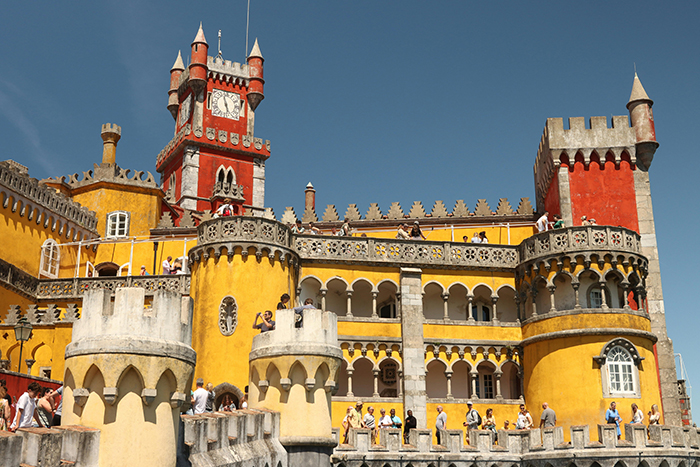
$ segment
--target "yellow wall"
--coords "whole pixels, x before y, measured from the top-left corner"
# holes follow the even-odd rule
[[[70,343],[72,335],[72,326],[68,323],[60,323],[55,325],[35,325],[30,339],[23,344],[22,355],[21,372],[26,374],[27,368],[25,360],[31,358],[36,360],[31,371],[31,375],[40,376],[40,367],[51,367],[51,379],[62,380],[64,375],[64,355],[65,347]],[[20,344],[15,339],[13,327],[8,325],[0,325],[0,353],[3,359],[9,358],[11,362],[10,371],[18,371]]]
[[[191,266],[192,274],[191,294],[195,300],[194,311],[193,347],[197,353],[196,373],[194,379],[201,378],[216,385],[225,382],[235,385],[242,391],[248,384],[248,355],[251,348],[253,336],[261,332],[252,328],[257,313],[267,310],[273,311],[273,316],[281,294],[287,293],[294,297],[296,286],[294,271],[286,264],[284,270],[277,259],[273,263],[265,254],[259,262],[252,249],[245,260],[238,252],[230,260],[224,253],[218,260],[213,257]],[[237,315],[237,326],[232,336],[223,336],[218,325],[219,309],[222,299],[228,295],[233,296],[238,306]]]

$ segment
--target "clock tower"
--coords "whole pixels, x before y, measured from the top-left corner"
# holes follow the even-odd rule
[[[224,60],[220,53],[215,57],[208,56],[208,45],[201,25],[191,46],[190,65],[185,69],[180,52],[171,70],[168,109],[175,120],[175,135],[157,157],[156,168],[161,175],[161,186],[167,194],[166,198],[172,206],[195,211],[216,210],[226,199],[230,199],[235,215],[249,214],[261,215],[264,209],[265,162],[270,157],[270,143],[254,136],[255,110],[264,97],[263,60],[257,39],[245,64]]]

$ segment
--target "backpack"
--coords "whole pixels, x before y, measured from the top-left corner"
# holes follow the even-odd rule
[[[480,426],[482,425],[482,419],[481,415],[480,415],[477,410],[477,425]]]
[[[223,215],[226,216],[231,216],[232,213],[231,212],[230,206],[225,206],[223,210]]]

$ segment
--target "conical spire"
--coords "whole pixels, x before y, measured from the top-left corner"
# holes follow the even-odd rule
[[[631,95],[629,101],[630,103],[634,101],[643,100],[652,100],[648,96],[641,82],[638,77],[636,71],[635,73]]]
[[[256,37],[253,47],[249,56],[248,55],[248,59],[256,57],[257,58],[263,59],[258,43],[258,39]]]
[[[178,51],[178,55],[176,60],[172,68],[171,67],[171,72],[174,71],[184,71],[184,64],[181,55],[181,51]]]
[[[201,21],[200,24],[198,32],[193,42],[193,44],[195,43],[199,43],[208,44],[205,38],[202,26],[202,25]]]

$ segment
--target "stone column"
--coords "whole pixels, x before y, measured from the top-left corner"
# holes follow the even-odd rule
[[[403,371],[399,370],[397,373],[397,396],[399,397],[403,397]]]
[[[422,301],[422,270],[415,268],[401,268],[400,286],[401,298],[400,304],[404,379],[404,392],[403,397],[405,410],[411,409],[418,420],[418,428],[423,429],[427,427],[427,411],[426,407],[427,397],[426,391],[423,325],[424,319]]]
[[[538,315],[537,310],[536,299],[536,295],[537,297],[538,293],[537,289],[533,287],[532,286],[530,290],[531,291],[532,303],[532,317],[534,317]]]
[[[492,308],[492,323],[496,325],[500,325],[500,321],[498,317],[497,308],[497,302],[499,298],[498,295],[493,295],[491,296]]]
[[[181,183],[181,190],[180,207],[191,210],[197,210],[198,187],[199,177],[199,156],[200,154],[199,147],[193,145],[185,146],[183,153]]]
[[[576,282],[572,282],[572,287],[574,291],[575,299],[575,304],[574,308],[577,309],[581,309],[580,301],[579,292],[580,283]]]
[[[518,321],[522,321],[521,314],[521,304],[520,293],[515,293],[515,297],[514,298],[516,306],[516,316]]]
[[[347,306],[346,317],[352,318],[353,317],[352,310],[352,297],[353,291],[346,291],[347,297]]]
[[[328,290],[326,288],[322,288],[320,289],[321,301],[321,307],[322,311],[327,311],[326,308],[326,298]]]
[[[253,173],[253,192],[252,205],[258,209],[253,211],[253,215],[262,215],[264,209],[265,187],[265,161],[258,158],[254,158]]]
[[[555,285],[551,285],[547,287],[550,293],[550,312],[552,313],[557,311],[555,303],[555,293],[556,287]]]
[[[631,285],[627,282],[622,282],[621,284],[623,288],[623,308],[627,310],[632,309],[629,305],[629,301],[628,297],[630,286]]]
[[[444,319],[445,321],[449,320],[449,314],[448,305],[449,293],[443,293],[441,296],[443,300],[443,309]]]
[[[608,307],[605,290],[606,282],[602,280],[599,284],[601,293],[601,308],[603,309],[607,309]]]
[[[374,318],[378,318],[377,302],[378,292],[372,292],[372,317]]]
[[[477,385],[478,371],[476,370],[472,370],[470,371],[471,383],[471,398],[474,399],[478,399],[477,389]]]
[[[31,375],[31,369],[34,364],[37,361],[34,359],[26,359],[25,361],[27,368],[27,375]]]
[[[373,397],[377,398],[378,396],[379,398],[378,387],[378,382],[380,371],[379,369],[374,369],[373,372]]]
[[[446,398],[449,399],[453,399],[451,377],[452,379],[453,371],[448,371],[445,372],[445,373],[447,381],[447,393]]]
[[[468,303],[468,321],[473,322],[475,321],[473,310],[473,302],[474,296],[473,294],[469,294],[467,295]]]
[[[349,369],[346,370],[348,377],[348,386],[347,397],[354,397],[354,394],[352,390],[352,376],[355,370],[347,368]]]
[[[496,381],[496,398],[497,400],[501,400],[503,399],[501,389],[501,378],[503,374],[504,373],[500,370],[496,370],[493,374]]]

